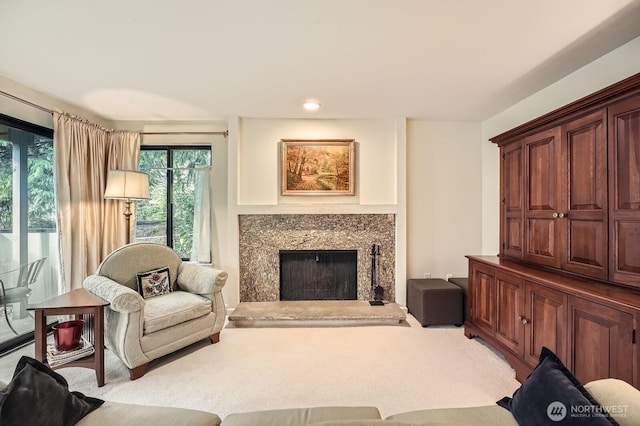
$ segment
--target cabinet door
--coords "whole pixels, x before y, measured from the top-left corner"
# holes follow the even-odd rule
[[[502,254],[519,259],[523,258],[524,237],[523,216],[524,209],[523,208],[524,179],[523,168],[524,164],[522,139],[501,148],[502,152],[501,175],[501,191],[502,215],[501,228]]]
[[[610,269],[609,278],[613,281],[633,286],[640,287],[640,127],[640,97],[636,97],[609,107],[609,226],[611,230],[610,245]]]
[[[581,383],[586,383],[593,380],[612,377],[633,383],[633,317],[631,313],[609,307],[577,297],[569,296],[569,330],[570,358],[567,366]]]
[[[471,320],[476,326],[484,329],[492,334],[494,329],[495,323],[495,272],[490,268],[472,262],[470,270],[469,292],[471,312]]]
[[[563,362],[567,361],[566,343],[567,331],[566,321],[567,303],[567,295],[551,288],[527,281],[525,288],[525,355],[525,360],[534,367],[538,363],[542,347],[545,346],[552,350]]]
[[[607,165],[606,115],[604,109],[584,117],[574,120],[563,126],[563,146],[566,155],[563,159],[564,166],[560,173],[568,178],[567,191],[562,200],[560,216],[557,220],[566,236],[567,245],[563,252],[561,269],[600,279],[608,279],[608,262]]]
[[[521,357],[524,353],[524,283],[521,278],[502,272],[498,272],[496,276],[497,308],[496,328],[495,335],[496,339]]]
[[[559,212],[559,191],[563,190],[563,183],[559,181],[557,175],[558,163],[561,159],[561,128],[557,127],[526,137],[525,141],[525,260],[530,262],[553,267],[561,267],[559,252],[563,244],[559,241],[563,234],[558,231],[556,218]]]

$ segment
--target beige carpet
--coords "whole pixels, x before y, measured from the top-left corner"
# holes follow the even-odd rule
[[[379,408],[383,416],[405,411],[441,407],[472,406],[492,404],[505,395],[511,395],[518,386],[514,372],[505,362],[480,340],[468,340],[463,333],[463,329],[450,326],[422,328],[412,316],[408,314],[406,327],[386,326],[313,328],[224,328],[220,343],[212,345],[204,341],[152,364],[146,375],[137,381],[129,382],[126,370],[110,351],[106,352],[106,385],[101,388],[97,388],[94,371],[78,368],[68,368],[56,370],[69,381],[70,389],[106,399],[121,402],[194,408],[213,412],[223,417],[234,412],[304,406],[337,405],[371,405]],[[31,345],[0,359],[0,379],[8,381],[21,354],[33,355],[33,349]]]

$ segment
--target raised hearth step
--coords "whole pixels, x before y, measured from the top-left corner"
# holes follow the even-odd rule
[[[402,308],[396,303],[388,303],[383,306],[372,306],[366,301],[344,300],[325,300],[321,301],[290,301],[268,302],[241,302],[229,316],[229,321],[233,326],[242,327],[266,327],[283,326],[287,327],[340,326],[375,325],[397,325],[406,320],[406,315]]]

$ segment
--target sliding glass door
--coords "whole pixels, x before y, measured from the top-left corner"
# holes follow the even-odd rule
[[[26,310],[26,306],[58,295],[58,238],[56,228],[57,219],[54,193],[53,154],[53,131],[5,116],[0,115],[0,279],[6,291],[0,295],[0,352],[16,342],[28,339],[33,331],[34,321]],[[30,278],[24,275],[30,272],[26,265],[33,265]],[[27,285],[26,289],[16,290],[20,285]]]

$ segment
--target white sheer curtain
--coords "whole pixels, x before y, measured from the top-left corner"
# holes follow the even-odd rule
[[[211,204],[210,200],[211,196],[211,177],[210,168],[199,168],[194,171],[195,175],[195,192],[194,209],[193,232],[193,243],[191,256],[190,260],[202,263],[211,263]]]
[[[139,158],[140,134],[132,132],[115,132],[92,123],[80,117],[65,113],[54,112],[54,148],[56,199],[58,211],[61,269],[63,291],[80,288],[85,277],[94,272],[103,258],[109,253],[126,242],[126,224],[123,214],[121,203],[116,200],[104,200],[104,193],[108,169],[125,169],[136,170]]]

